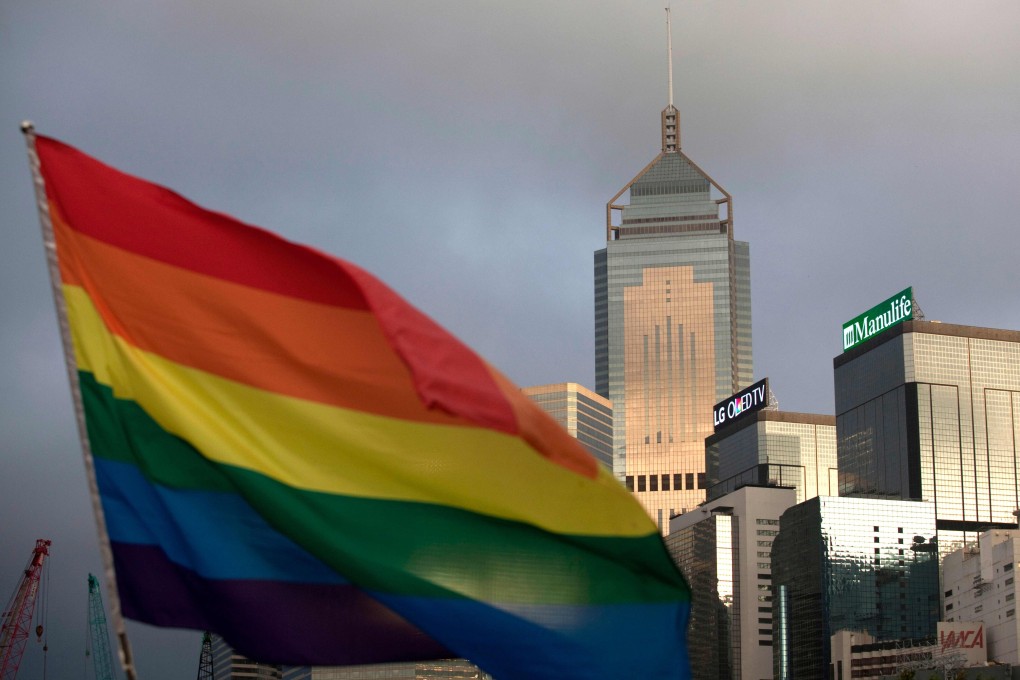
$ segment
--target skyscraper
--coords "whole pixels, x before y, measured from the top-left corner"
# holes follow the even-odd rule
[[[729,194],[681,151],[679,112],[672,102],[671,47],[668,104],[661,114],[662,151],[607,203],[606,248],[595,252],[595,306],[596,392],[612,401],[614,410],[614,472],[627,483],[664,531],[671,514],[691,509],[705,499],[705,438],[713,433],[712,406],[752,380],[749,248],[746,242],[734,241],[732,202]],[[628,204],[615,203],[629,191]]]
[[[1017,519],[1013,512],[1020,504],[1020,455],[1016,444],[1020,427],[1020,332],[911,320],[904,321],[833,359],[840,495],[850,495],[925,500],[935,504],[939,551],[942,556],[975,540],[985,530],[1017,528]]]

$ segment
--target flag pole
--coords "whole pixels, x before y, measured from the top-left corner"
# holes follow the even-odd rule
[[[61,281],[52,224],[36,144],[34,125],[31,121],[23,121],[20,128],[25,137],[28,157],[42,233],[52,292],[56,308],[67,372],[71,389],[92,507],[97,526],[100,551],[104,566],[110,610],[110,619],[118,642],[119,658],[127,680],[138,680],[133,657],[122,614],[111,548],[97,485],[93,458],[88,438],[86,424],[65,300],[61,291]]]

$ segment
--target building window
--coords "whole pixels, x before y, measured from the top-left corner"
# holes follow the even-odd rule
[[[687,490],[694,489],[694,473],[686,473],[686,480],[685,478],[686,485]]]
[[[626,475],[626,486],[627,490],[633,492],[634,490],[634,475]]]
[[[698,474],[698,489],[705,489],[707,485],[707,479],[706,477],[707,473],[702,472]]]
[[[674,490],[682,490],[682,473],[674,473],[673,478],[673,486]]]
[[[667,474],[663,474],[661,477],[662,491],[670,491],[670,476]]]
[[[649,490],[653,492],[658,491],[658,483],[659,479],[657,475],[649,475]]]
[[[637,477],[638,485],[638,492],[644,492],[646,489],[646,479],[645,475],[640,475]]]

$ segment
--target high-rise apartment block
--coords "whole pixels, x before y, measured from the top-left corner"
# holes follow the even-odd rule
[[[681,151],[679,113],[673,105],[671,80],[669,101],[661,117],[662,151],[607,203],[606,247],[595,253],[595,319],[596,391],[612,401],[614,410],[614,472],[627,483],[664,531],[670,515],[694,508],[705,499],[704,439],[712,433],[712,406],[752,380],[749,246],[734,239],[731,196]],[[629,204],[616,203],[628,191]]]
[[[521,388],[522,392],[558,422],[590,452],[597,460],[608,468],[612,469],[613,412],[611,402],[603,397],[576,383],[567,382]]]
[[[1016,528],[1020,471],[1020,332],[911,320],[904,321],[834,358],[840,494],[931,501],[935,511],[941,555],[974,542],[984,530]]]

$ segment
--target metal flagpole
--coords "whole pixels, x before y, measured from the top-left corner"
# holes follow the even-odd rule
[[[61,281],[52,224],[36,144],[34,125],[29,120],[21,123],[21,129],[25,137],[47,262],[71,390],[93,511],[97,525],[100,551],[104,565],[110,610],[110,617],[118,643],[120,661],[127,680],[138,680],[121,610],[112,553],[97,485],[93,458],[88,438],[86,424],[65,300],[61,291]]]

